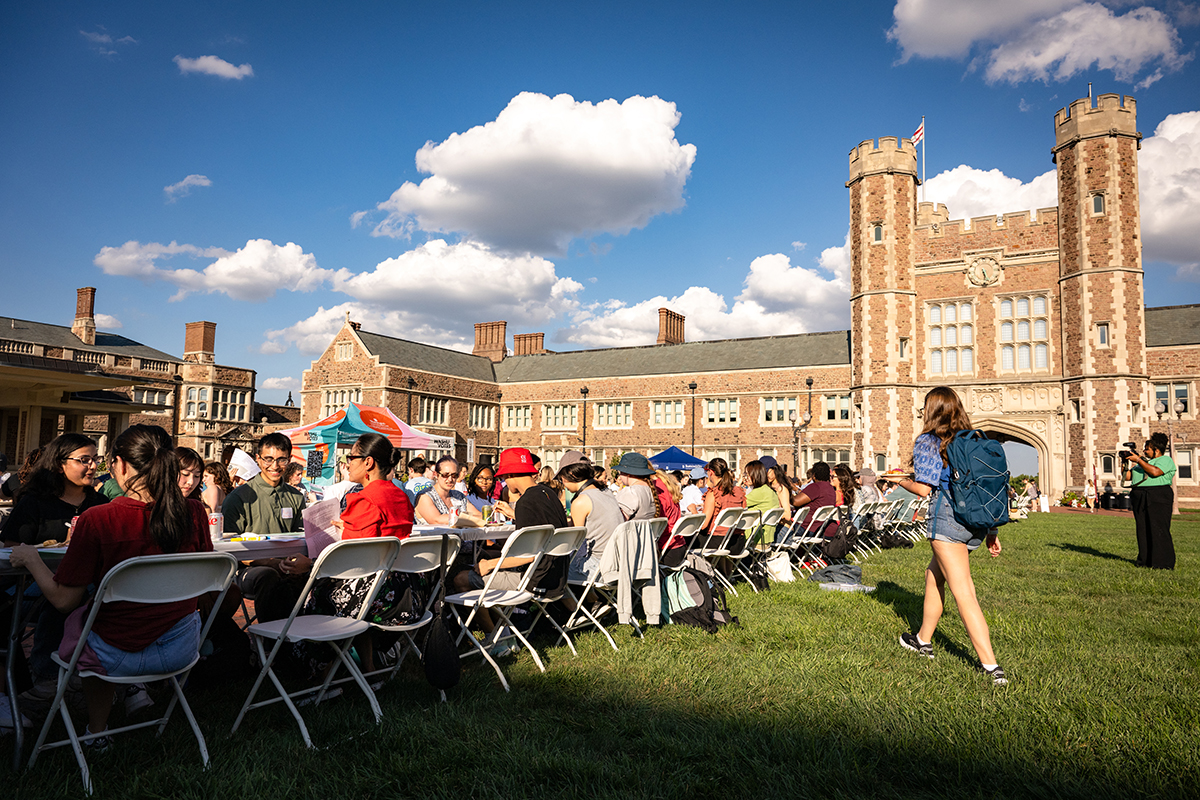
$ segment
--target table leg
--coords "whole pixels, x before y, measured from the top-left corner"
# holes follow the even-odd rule
[[[14,605],[11,617],[5,668],[5,679],[14,733],[13,756],[13,772],[19,771],[23,751],[24,729],[21,723],[21,715],[18,702],[15,669],[17,648],[21,646],[21,634],[24,628],[22,611],[27,575],[17,575],[14,596]]]

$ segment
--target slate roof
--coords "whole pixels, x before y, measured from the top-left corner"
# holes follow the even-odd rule
[[[370,353],[379,357],[382,363],[410,368],[434,373],[450,375],[487,382],[495,382],[495,376],[490,359],[444,348],[405,340],[368,332],[360,329],[357,334]]]
[[[1174,346],[1200,344],[1200,304],[1145,308],[1146,334],[1146,347]]]
[[[501,383],[666,374],[850,364],[850,332],[838,331],[781,336],[690,342],[681,344],[588,350],[549,354],[509,357],[494,366],[497,380]]]
[[[75,335],[69,327],[0,316],[0,339],[38,344],[50,347],[70,348],[83,352],[96,352],[176,363],[183,363],[181,359],[127,338],[118,334],[97,331],[95,345],[86,345]]]

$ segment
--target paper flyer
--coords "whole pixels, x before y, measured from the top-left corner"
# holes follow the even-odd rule
[[[308,556],[315,561],[325,548],[341,540],[340,531],[331,523],[340,517],[340,501],[336,499],[327,499],[306,507],[302,513],[304,531]]]

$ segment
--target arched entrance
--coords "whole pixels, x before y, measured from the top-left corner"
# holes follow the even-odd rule
[[[999,419],[983,419],[973,420],[976,428],[983,431],[992,439],[1002,443],[1015,442],[1032,447],[1037,456],[1037,481],[1040,492],[1056,499],[1063,489],[1054,478],[1049,447],[1043,438],[1027,428]]]

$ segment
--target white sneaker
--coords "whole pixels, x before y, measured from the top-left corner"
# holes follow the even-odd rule
[[[132,684],[126,690],[124,701],[125,715],[130,716],[154,704],[153,700],[150,696],[144,684]]]

